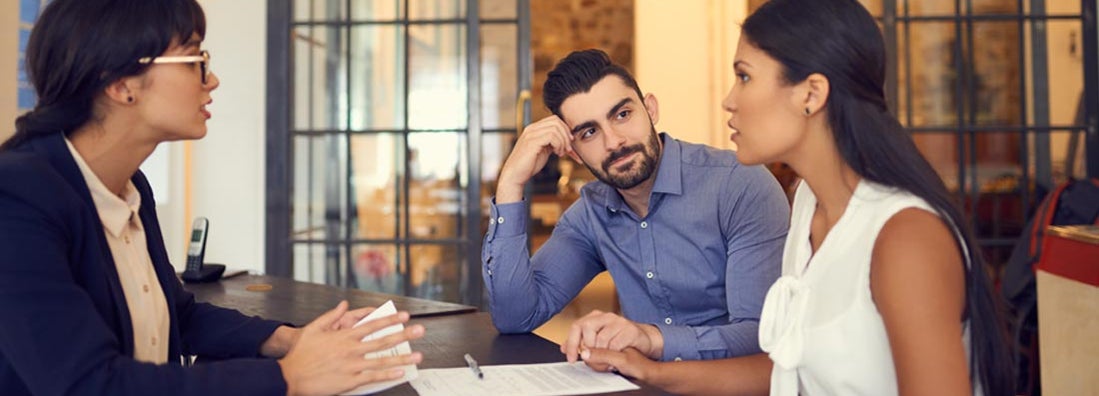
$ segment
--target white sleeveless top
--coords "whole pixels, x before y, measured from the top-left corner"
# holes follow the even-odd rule
[[[937,213],[926,201],[905,191],[863,180],[859,182],[844,212],[814,255],[810,243],[811,222],[817,203],[815,196],[804,181],[798,186],[792,209],[791,226],[785,244],[781,276],[768,292],[761,314],[759,334],[760,345],[774,363],[771,378],[771,395],[896,395],[898,391],[891,351],[884,324],[871,296],[870,281],[871,256],[877,236],[884,225],[893,215],[906,208],[917,208]],[[969,358],[968,321],[962,336]]]

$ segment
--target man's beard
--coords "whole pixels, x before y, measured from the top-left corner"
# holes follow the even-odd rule
[[[658,134],[653,127],[647,144],[641,143],[623,147],[612,153],[604,160],[599,169],[593,167],[585,163],[585,165],[597,179],[620,190],[627,190],[636,186],[650,178],[655,171],[661,152],[661,147]],[[634,170],[633,162],[628,163],[631,169],[624,172],[616,171],[612,172],[612,163],[624,157],[630,156],[635,153],[641,153],[641,160]]]

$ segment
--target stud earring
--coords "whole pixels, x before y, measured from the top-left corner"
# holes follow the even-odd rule
[[[129,103],[133,103],[134,102],[134,98],[132,96],[128,96],[127,98],[127,102]]]

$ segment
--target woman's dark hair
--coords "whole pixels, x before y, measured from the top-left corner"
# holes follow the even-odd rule
[[[614,63],[604,51],[597,49],[588,49],[573,52],[558,62],[552,70],[547,74],[547,78],[543,86],[543,100],[547,108],[555,115],[560,116],[560,106],[570,96],[590,91],[593,86],[608,75],[615,75],[622,79],[623,83],[635,91],[640,99],[644,98],[634,77],[623,67]]]
[[[195,32],[202,38],[205,34],[205,19],[203,11],[195,0],[54,0],[44,9],[30,35],[25,55],[26,73],[38,96],[36,107],[16,119],[16,132],[0,149],[13,147],[36,136],[60,132],[67,134],[94,118],[94,101],[107,86],[120,78],[142,74],[149,66],[137,62],[141,57],[156,57],[167,50],[173,39],[188,41]]]
[[[905,190],[925,200],[961,233],[958,243],[970,264],[966,271],[965,315],[969,319],[971,352],[970,375],[973,386],[979,384],[987,395],[1014,394],[1012,370],[999,302],[993,298],[980,249],[975,243],[967,222],[941,179],[918,150],[913,140],[887,108],[884,90],[886,68],[884,39],[873,17],[855,0],[770,0],[749,16],[743,25],[743,33],[748,41],[784,66],[783,77],[789,83],[798,83],[814,73],[823,74],[830,83],[830,92],[826,102],[828,121],[837,147],[844,160],[858,175],[872,182]]]

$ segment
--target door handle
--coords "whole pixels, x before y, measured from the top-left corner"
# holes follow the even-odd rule
[[[525,89],[520,91],[516,102],[515,116],[516,120],[516,133],[517,135],[521,134],[524,128],[524,105],[531,100],[531,92]]]

